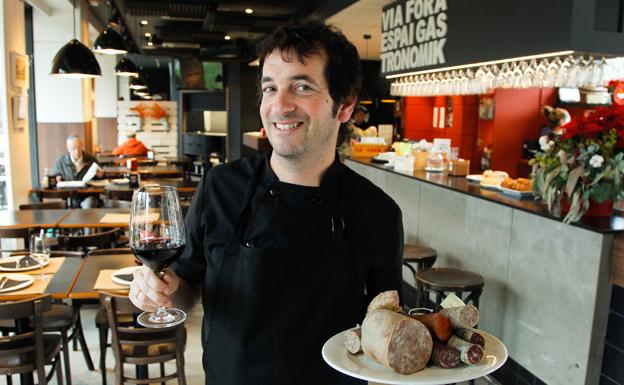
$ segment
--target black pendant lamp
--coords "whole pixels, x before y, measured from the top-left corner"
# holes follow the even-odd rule
[[[109,26],[98,36],[94,44],[93,51],[97,53],[104,54],[123,54],[127,53],[122,37],[114,30]]]
[[[73,4],[74,24],[74,39],[71,40],[58,51],[53,60],[50,75],[55,76],[78,78],[98,77],[102,75],[99,64],[91,50],[75,38],[75,3]]]
[[[119,76],[131,76],[135,77],[139,76],[138,70],[133,62],[127,57],[123,57],[117,64],[115,68],[115,74]]]
[[[135,77],[131,78],[129,84],[129,88],[135,90],[147,89],[147,84],[143,78],[139,76],[140,77]]]

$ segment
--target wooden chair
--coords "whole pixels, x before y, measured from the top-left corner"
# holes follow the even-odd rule
[[[127,297],[102,293],[101,298],[106,310],[112,333],[112,346],[116,360],[115,369],[116,385],[144,383],[165,382],[177,378],[179,384],[186,385],[184,369],[184,352],[186,340],[186,330],[183,324],[168,328],[151,329],[147,328],[125,327],[120,324],[119,313],[137,313],[141,311],[133,305]],[[123,368],[123,364],[140,365],[156,364],[160,364],[160,377],[155,378],[141,379],[126,377]],[[166,375],[164,371],[164,363],[171,360],[176,360],[176,372]]]
[[[24,249],[4,250],[0,250],[0,252],[12,252],[29,251],[30,236],[38,229],[34,228],[10,229],[12,228],[2,228],[0,231],[0,239],[22,239],[24,244]]]
[[[59,247],[64,250],[82,250],[87,251],[91,248],[102,248],[106,249],[115,247],[119,236],[121,232],[121,228],[115,228],[110,230],[102,232],[86,235],[80,235],[76,236],[72,235],[58,235],[58,241]]]
[[[185,188],[183,189],[177,189],[178,194],[180,201],[192,201],[192,199],[194,195],[196,190],[192,189]]]
[[[6,375],[8,384],[12,383],[11,374],[24,374],[36,372],[38,384],[45,385],[50,381],[55,371],[58,385],[63,385],[63,379],[62,370],[59,364],[60,360],[61,336],[54,334],[43,334],[43,313],[51,307],[51,296],[45,296],[27,300],[0,303],[0,321],[16,320],[16,330],[14,335],[0,337],[0,375]],[[30,317],[33,321],[34,331],[26,331],[20,330]],[[45,369],[46,365],[52,367],[46,377]]]
[[[44,190],[37,190],[36,193],[39,202],[44,202],[44,199],[52,199],[61,200],[68,203],[74,195],[74,190],[52,189],[46,189]]]
[[[25,210],[48,209],[66,209],[68,204],[64,201],[50,201],[48,202],[41,202],[26,204],[22,204],[18,206],[18,210]]]

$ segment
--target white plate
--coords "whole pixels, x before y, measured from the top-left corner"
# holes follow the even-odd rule
[[[480,184],[480,187],[487,190],[498,191],[502,190],[501,189],[500,184],[498,186],[490,185],[484,185]],[[501,182],[502,184],[502,181]]]
[[[132,266],[124,268],[114,271],[111,276],[113,282],[114,282],[121,285],[128,285],[128,286],[132,283],[117,276],[119,274],[123,275],[124,274],[133,274],[135,270],[136,270],[141,266]]]
[[[428,172],[442,172],[446,169],[444,167],[440,168],[437,168],[425,167],[425,171]]]
[[[479,365],[470,365],[462,364],[456,368],[446,369],[435,366],[429,366],[421,371],[408,375],[399,374],[385,367],[362,353],[355,355],[349,354],[343,344],[343,332],[339,333],[328,340],[322,348],[322,355],[325,361],[333,368],[349,376],[378,383],[408,385],[432,385],[456,383],[482,377],[500,368],[508,358],[508,352],[503,343],[495,337],[482,331],[478,331],[485,338],[484,357]]]
[[[129,183],[129,179],[125,178],[119,178],[117,179],[113,179],[110,181],[114,184],[120,185],[127,184]]]
[[[470,174],[472,175],[467,175],[466,178],[471,182],[480,183],[483,178],[483,175],[481,174]]]
[[[500,187],[500,190],[503,194],[519,198],[526,198],[533,197],[535,196],[533,192],[531,191],[521,191]]]
[[[33,275],[14,273],[9,274],[0,274],[0,279],[2,276],[6,276],[10,279],[14,281],[23,281],[23,282],[15,286],[7,288],[0,289],[0,293],[15,291],[29,286],[33,283],[35,279]]]
[[[0,271],[14,272],[34,270],[35,269],[39,269],[41,265],[38,263],[35,265],[17,268],[9,268],[1,266],[0,267]],[[15,262],[20,259],[24,257],[23,255],[21,256],[16,256],[5,258],[0,259],[0,263],[13,262]],[[50,263],[49,258],[43,263],[43,267],[47,266]]]

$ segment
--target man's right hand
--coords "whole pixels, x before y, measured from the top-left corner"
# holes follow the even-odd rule
[[[172,270],[167,270],[162,279],[158,278],[152,270],[145,266],[142,266],[133,273],[133,280],[130,286],[129,298],[134,305],[144,311],[156,311],[159,306],[169,307],[173,306],[172,297],[179,287],[180,283],[180,279]]]

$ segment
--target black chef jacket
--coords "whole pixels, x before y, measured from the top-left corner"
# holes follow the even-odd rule
[[[330,242],[332,235],[324,218],[331,214],[339,204],[343,194],[347,193],[344,211],[341,215],[344,220],[344,236],[349,243],[348,253],[356,287],[352,300],[359,312],[353,315],[353,325],[363,320],[366,306],[375,295],[384,290],[398,290],[401,295],[402,281],[403,229],[400,209],[390,197],[369,181],[339,162],[338,156],[323,177],[319,187],[309,187],[280,182],[269,165],[270,154],[247,158],[213,168],[204,176],[186,218],[187,242],[183,254],[171,267],[180,277],[192,284],[201,284],[204,313],[202,332],[202,344],[204,348],[204,368],[207,372],[206,384],[209,378],[208,371],[220,370],[207,364],[211,359],[205,352],[210,333],[221,333],[220,329],[211,330],[211,321],[222,312],[235,312],[239,303],[230,303],[231,309],[213,308],[220,277],[225,250],[232,239],[235,226],[242,211],[248,211],[241,243],[250,248],[276,247],[287,249],[300,244]],[[279,214],[264,211],[262,215],[254,215],[262,201],[268,197],[277,200],[280,206]],[[280,220],[275,215],[293,216],[286,219],[296,224],[300,222],[306,225],[279,226]],[[243,210],[251,181],[255,175],[257,183],[251,190],[248,210]],[[294,314],[281,320],[285,325],[297,322],[301,315]],[[328,339],[346,327],[342,325],[322,340]],[[306,375],[302,373],[300,384],[306,384]],[[322,362],[320,348],[316,357]],[[257,383],[275,383],[258,379]],[[324,277],[317,277],[320,286]],[[235,370],[246,371],[245,366]],[[309,262],[301,260],[304,265]]]

